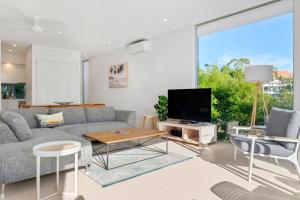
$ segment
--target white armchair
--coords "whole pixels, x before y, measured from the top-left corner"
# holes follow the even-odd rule
[[[282,159],[291,161],[295,166],[300,180],[300,171],[298,159],[298,153],[300,142],[300,112],[296,111],[292,111],[274,108],[272,108],[270,114],[269,122],[266,128],[264,129],[263,134],[253,134],[254,131],[262,130],[260,126],[258,130],[258,128],[244,127],[233,127],[235,130],[235,132],[231,134],[231,141],[234,146],[234,161],[236,158],[236,152],[239,151],[246,155],[249,155],[249,165],[248,178],[249,182],[251,181],[253,164],[253,157],[256,156],[270,157],[275,159],[277,164],[277,159]],[[240,130],[251,131],[251,133],[247,135],[240,135],[239,132]]]

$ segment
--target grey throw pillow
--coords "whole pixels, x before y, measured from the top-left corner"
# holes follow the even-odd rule
[[[48,110],[44,108],[25,108],[23,109],[19,109],[7,110],[20,114],[26,120],[30,128],[30,129],[37,128],[39,127],[39,123],[36,117],[36,114],[39,114],[44,115],[48,113]]]
[[[298,111],[296,111],[291,118],[287,128],[287,137],[295,139],[295,138],[299,138],[300,121],[300,112]],[[295,146],[295,144],[294,143],[286,143],[282,145],[291,150],[293,150]]]
[[[290,121],[295,111],[282,109],[276,108],[272,108],[270,112],[270,115],[266,130],[266,135],[270,136],[287,137],[287,129]]]
[[[104,107],[102,108],[85,108],[86,116],[88,122],[91,123],[100,122],[115,121],[116,115],[115,117],[115,112],[113,107]]]
[[[1,121],[0,122],[0,145],[3,144],[9,143],[18,142],[18,140],[12,131],[6,124]]]
[[[8,111],[4,111],[1,113],[1,117],[2,121],[6,123],[10,128],[18,139],[20,141],[24,141],[28,140],[32,138],[32,134],[30,129],[25,119],[21,115],[14,112]]]

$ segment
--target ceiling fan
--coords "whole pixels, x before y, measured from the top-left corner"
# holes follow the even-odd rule
[[[28,31],[36,33],[39,33],[48,32],[53,29],[55,32],[58,31],[60,32],[63,28],[63,23],[59,21],[48,20],[46,19],[41,19],[41,17],[37,15],[35,15],[31,17],[23,17],[23,19],[21,20],[16,20],[16,22],[22,22],[22,24],[18,23],[17,27],[12,27],[8,28],[8,30],[17,31]]]
[[[31,27],[31,30],[34,32],[43,32],[44,30],[44,28],[38,24],[38,20],[40,19],[40,16],[35,16],[37,15],[33,16],[34,23]]]
[[[27,19],[23,21],[23,20],[21,21],[25,22],[26,27],[18,27],[8,28],[8,30],[26,31],[30,31],[38,33],[44,32],[45,30],[45,28],[38,22],[42,19],[40,18],[42,17],[35,15],[31,18],[27,18]]]

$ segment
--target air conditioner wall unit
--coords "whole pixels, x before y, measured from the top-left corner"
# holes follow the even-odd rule
[[[133,43],[129,45],[128,46],[128,50],[130,54],[135,54],[145,52],[151,51],[151,45],[150,41],[146,40],[142,41],[141,41]]]

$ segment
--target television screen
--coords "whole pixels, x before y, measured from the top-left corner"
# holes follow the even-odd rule
[[[211,122],[211,88],[206,88],[204,89],[180,89],[168,90],[168,118],[178,119],[197,122]]]

